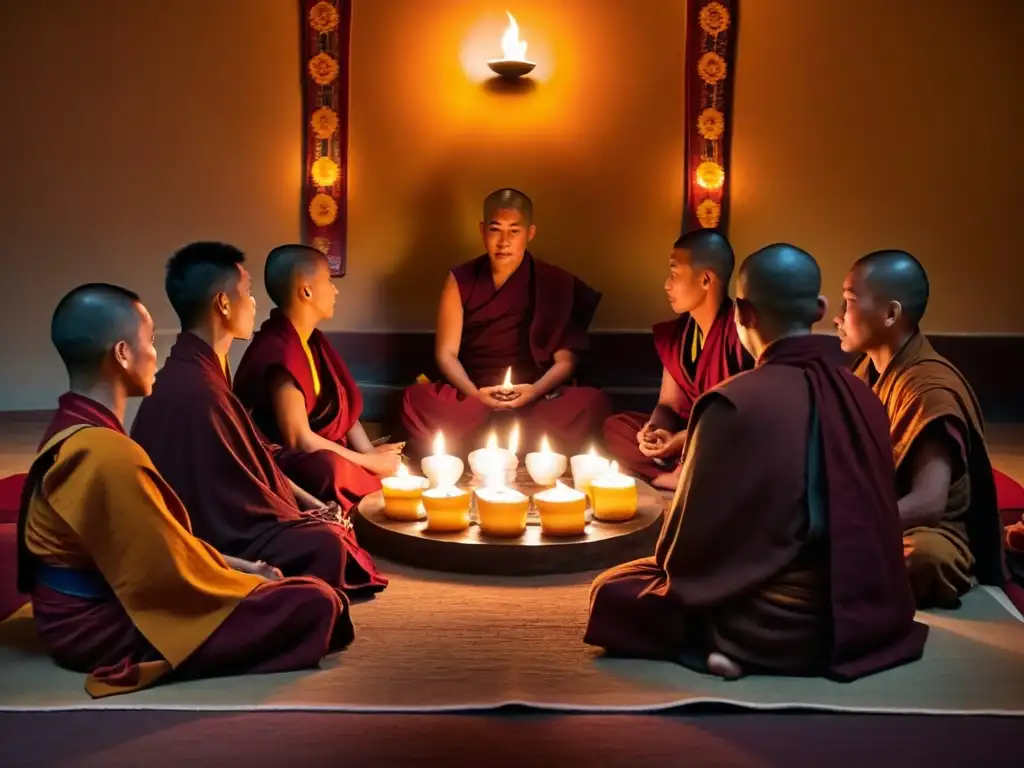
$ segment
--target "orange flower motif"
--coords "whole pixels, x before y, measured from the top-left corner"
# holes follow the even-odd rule
[[[338,117],[334,110],[329,107],[324,106],[319,108],[313,112],[310,123],[313,130],[317,137],[323,139],[328,139],[334,134],[338,127]]]
[[[699,222],[703,228],[713,228],[717,226],[721,217],[721,207],[714,200],[706,199],[696,207],[696,214]]]
[[[716,141],[724,134],[725,118],[722,112],[713,107],[704,109],[698,117],[697,122],[697,132],[705,139],[711,141]]]
[[[725,177],[725,171],[719,164],[712,161],[704,161],[697,166],[696,173],[696,179],[698,184],[702,187],[709,190],[717,190],[723,186]]]
[[[702,8],[699,13],[698,18],[700,26],[707,34],[716,36],[728,29],[730,22],[730,16],[728,11],[721,3],[715,2],[711,2]]]
[[[320,187],[329,187],[333,186],[340,176],[340,169],[337,163],[331,157],[323,156],[312,163],[311,170],[311,176],[315,184]]]
[[[321,34],[329,32],[336,28],[339,22],[339,15],[333,4],[324,0],[315,4],[311,9],[308,17],[310,25],[314,30]]]
[[[311,220],[318,226],[327,226],[333,223],[337,217],[338,207],[334,199],[328,194],[320,193],[313,198],[309,206],[309,212]]]
[[[697,68],[698,74],[705,83],[709,85],[714,85],[726,78],[727,72],[727,65],[724,59],[718,54],[712,51],[704,54],[699,60],[697,64]]]
[[[337,61],[332,57],[325,53],[321,52],[312,57],[309,62],[308,68],[310,76],[318,85],[325,86],[329,84],[335,80],[339,72],[339,66]]]
[[[314,237],[312,241],[312,246],[322,252],[326,256],[329,252],[331,242],[328,238],[320,237]]]

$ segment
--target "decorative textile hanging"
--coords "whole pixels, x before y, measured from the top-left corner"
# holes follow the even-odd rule
[[[327,254],[333,276],[340,277],[346,274],[348,108],[349,104],[349,62],[352,0],[300,0],[302,45],[303,123],[304,178],[303,183],[303,241]]]
[[[715,228],[723,233],[727,232],[730,177],[730,146],[732,119],[732,103],[737,27],[738,0],[687,0],[685,60],[685,156],[686,170],[682,227],[683,233],[704,228]]]

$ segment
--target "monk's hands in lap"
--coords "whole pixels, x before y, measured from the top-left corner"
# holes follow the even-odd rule
[[[511,410],[520,406],[521,397],[508,401],[497,399],[494,395],[502,391],[504,387],[498,386],[490,386],[479,389],[476,396],[479,401],[492,410]]]
[[[663,458],[681,455],[686,436],[685,430],[674,434],[662,429],[650,430],[649,426],[645,426],[646,433],[643,429],[638,435],[638,446],[641,453],[647,458]]]
[[[391,453],[400,455],[404,449],[405,445],[404,441],[399,443],[387,443],[375,446],[374,445],[373,452],[376,453]]]
[[[367,454],[362,454],[359,463],[367,470],[379,476],[384,477],[393,476],[397,471],[398,467],[401,462],[401,455],[399,452],[387,451],[375,451]]]
[[[253,562],[239,559],[234,559],[232,566],[236,570],[258,576],[271,581],[281,580],[284,576],[279,569],[262,561]]]

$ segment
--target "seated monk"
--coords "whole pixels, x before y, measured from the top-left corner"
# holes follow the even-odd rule
[[[60,302],[53,317],[50,336],[68,371],[71,390],[63,396],[27,478],[18,524],[18,577],[20,590],[31,594],[35,623],[43,645],[61,666],[89,674],[85,689],[94,697],[139,690],[166,676],[180,679],[232,674],[275,672],[315,667],[323,656],[346,645],[354,638],[346,598],[316,578],[282,578],[276,568],[222,555],[192,534],[188,512],[141,448],[124,433],[122,424],[127,398],[150,393],[157,365],[152,319],[135,294],[116,286],[92,284],[75,289]]]
[[[483,220],[479,226],[486,254],[450,270],[441,294],[434,355],[444,381],[412,385],[404,394],[402,420],[416,455],[428,454],[435,433],[443,431],[451,453],[467,453],[478,446],[481,434],[499,416],[503,422],[514,417],[522,423],[527,450],[535,450],[543,434],[549,436],[556,451],[570,455],[582,451],[610,413],[610,403],[602,392],[593,388],[571,386],[578,354],[588,348],[587,330],[602,296],[570,273],[534,258],[526,249],[536,232],[531,199],[521,192],[507,188],[490,194],[483,203]],[[501,384],[511,367],[514,387],[511,399],[504,397]]]
[[[336,502],[345,514],[366,495],[381,489],[380,477],[393,475],[398,466],[402,447],[399,443],[373,447],[359,419],[362,411],[362,396],[345,363],[316,325],[333,316],[337,291],[331,280],[328,259],[316,248],[302,245],[285,245],[274,249],[266,258],[265,287],[276,307],[258,331],[241,359],[234,383],[235,394],[252,415],[255,424],[269,440],[284,447],[276,455],[276,461],[290,479],[322,501]]]
[[[669,260],[669,276],[664,285],[672,310],[680,316],[675,320],[659,323],[653,327],[654,344],[663,366],[661,389],[658,404],[650,416],[634,412],[616,414],[604,423],[604,443],[621,464],[657,487],[675,489],[679,476],[679,459],[685,443],[687,423],[695,401],[704,393],[739,372],[752,369],[754,361],[740,343],[733,317],[733,304],[727,293],[734,266],[733,250],[725,237],[713,230],[696,230],[677,239]]]
[[[669,660],[728,678],[747,673],[820,675],[846,681],[921,657],[928,627],[914,622],[915,607],[902,560],[893,467],[885,413],[869,389],[833,358],[829,337],[813,335],[810,328],[825,312],[818,265],[807,252],[779,243],[756,252],[743,263],[738,279],[735,318],[742,343],[757,360],[756,369],[731,378],[698,400],[691,414],[679,488],[665,519],[653,556],[607,570],[594,582],[585,641],[617,655]]]
[[[173,255],[167,267],[166,292],[183,328],[157,378],[152,394],[142,402],[132,428],[132,436],[148,454],[159,472],[188,509],[195,534],[225,554],[249,560],[263,560],[278,568],[285,576],[313,575],[351,595],[376,592],[384,588],[388,580],[378,573],[369,554],[359,547],[348,519],[334,520],[338,507],[325,504],[286,478],[243,406],[231,390],[228,354],[232,340],[251,337],[255,319],[255,303],[242,251],[223,243],[194,243]]]
[[[888,411],[890,437],[897,469],[896,480],[907,568],[918,605],[955,607],[974,580],[998,586],[1004,582],[1002,535],[992,469],[985,445],[983,419],[976,397],[961,373],[935,351],[918,326],[928,303],[929,283],[922,265],[910,254],[900,251],[878,251],[860,259],[843,282],[844,311],[836,320],[844,351],[863,354],[853,368],[856,375],[871,386]]]

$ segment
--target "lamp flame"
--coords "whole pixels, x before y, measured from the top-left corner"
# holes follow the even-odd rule
[[[516,61],[526,61],[527,42],[519,40],[519,28],[515,17],[508,11],[506,11],[509,21],[509,26],[502,37],[501,44],[504,59]]]
[[[548,454],[552,453],[550,444],[546,433],[542,438],[540,449],[540,452],[544,454]]]
[[[508,391],[512,391],[513,387],[511,379],[512,369],[510,366],[508,369],[502,385],[503,390]]]
[[[489,436],[486,446],[487,450],[496,451],[498,448],[498,440],[496,432],[492,431]]]
[[[513,426],[510,434],[508,450],[513,454],[517,454],[519,445],[520,429],[519,424],[517,421]]]
[[[436,456],[440,456],[445,455],[446,451],[445,439],[442,431],[438,431],[435,436],[433,443],[433,454]]]
[[[397,468],[395,475],[397,477],[408,477],[410,474],[409,470],[404,462],[400,462]]]
[[[596,457],[597,456],[596,447],[592,445],[588,453],[588,455]]]
[[[617,461],[612,461],[609,466],[608,470],[608,474],[613,475],[619,474],[619,466]]]

